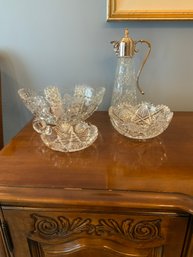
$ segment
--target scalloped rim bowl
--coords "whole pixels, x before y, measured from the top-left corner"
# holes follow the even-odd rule
[[[123,103],[117,106],[111,106],[109,109],[109,114],[111,122],[114,128],[121,134],[129,138],[140,140],[144,140],[153,138],[159,135],[165,131],[169,125],[171,121],[173,116],[173,112],[171,112],[169,108],[165,105],[154,105],[147,102],[143,102],[135,106],[130,105],[127,103]]]
[[[64,152],[72,152],[84,149],[88,147],[97,139],[98,133],[97,127],[91,124],[88,124],[84,121],[91,116],[97,109],[103,98],[106,89],[102,87],[95,88],[85,85],[77,85],[75,87],[73,95],[67,94],[62,95],[59,89],[55,86],[49,86],[44,89],[42,94],[37,94],[34,90],[22,88],[17,92],[28,109],[35,116],[32,124],[35,131],[39,133],[41,138],[45,145],[52,149],[52,150]]]

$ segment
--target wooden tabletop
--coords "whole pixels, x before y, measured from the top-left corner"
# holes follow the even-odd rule
[[[136,200],[138,196],[147,198],[153,195],[161,200],[162,196],[167,195],[167,204],[172,207],[173,201],[183,209],[193,213],[193,113],[189,112],[175,112],[172,122],[166,131],[158,137],[153,139],[142,142],[131,140],[119,134],[115,131],[110,122],[107,112],[95,112],[89,121],[98,127],[99,135],[95,143],[87,149],[78,152],[70,153],[66,153],[56,152],[49,149],[42,143],[40,137],[32,128],[31,123],[26,126],[0,153],[0,191],[3,193],[0,196],[5,201],[18,201],[24,196],[21,190],[28,188],[28,198],[33,191],[33,200],[35,203],[35,195],[39,193],[38,197],[46,191],[47,197],[50,191],[50,199],[53,193],[50,190],[54,188],[56,192],[70,192],[69,199],[74,197],[78,190],[82,192],[82,196],[79,200],[84,199],[84,192],[90,192],[91,194],[105,192],[107,198],[113,197],[113,193],[126,196],[129,192]],[[12,193],[12,200],[8,199]]]

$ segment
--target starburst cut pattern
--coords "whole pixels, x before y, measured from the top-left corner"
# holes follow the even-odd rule
[[[121,134],[125,136],[130,138],[143,140],[146,139],[153,138],[161,134],[168,126],[172,120],[173,114],[167,106],[163,105],[159,105],[155,106],[152,104],[147,102],[143,102],[137,105],[131,105],[128,103],[124,102],[115,106],[111,106],[109,109],[109,113],[111,120],[112,124],[117,131]]]

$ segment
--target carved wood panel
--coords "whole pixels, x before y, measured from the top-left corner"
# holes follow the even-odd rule
[[[170,213],[149,213],[151,212],[136,213],[128,211],[110,210],[106,209],[102,211],[86,209],[70,209],[58,210],[50,209],[20,208],[14,209],[5,207],[3,211],[8,223],[14,246],[13,253],[15,257],[62,257],[66,256],[73,257],[127,257],[175,257],[181,257],[181,251],[185,236],[188,217]]]
[[[97,220],[95,224],[91,218],[87,218],[77,217],[73,219],[63,216],[53,217],[47,216],[43,216],[36,214],[32,214],[31,216],[34,220],[34,229],[31,235],[36,234],[43,238],[48,239],[57,239],[67,237],[69,237],[74,234],[78,234],[85,233],[91,236],[93,235],[103,237],[107,237],[115,235],[124,239],[136,242],[145,241],[150,241],[158,239],[163,239],[161,236],[161,219],[147,220],[141,220],[136,222],[134,219],[129,218],[122,220],[110,219],[106,219],[102,218]]]
[[[152,242],[157,240],[163,243],[163,239],[161,236],[161,219],[145,220],[136,220],[132,218],[127,218],[122,220],[118,219],[101,218],[94,220],[88,217],[83,218],[81,217],[69,218],[65,216],[58,216],[56,217],[44,216],[34,213],[30,215],[34,221],[34,227],[30,234],[30,238],[39,238],[39,243],[38,241],[29,240],[29,246],[32,253],[34,253],[33,257],[39,256],[63,256],[70,254],[73,256],[96,256],[96,252],[98,252],[98,256],[124,256],[155,257],[162,257],[163,247],[164,246],[147,248],[147,246],[140,249],[135,249],[131,242],[136,244],[142,242]],[[55,242],[55,245],[41,244],[42,241],[49,240],[49,242]],[[118,241],[123,240],[129,241],[129,243],[120,245]]]

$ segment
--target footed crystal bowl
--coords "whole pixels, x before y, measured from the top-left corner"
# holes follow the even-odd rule
[[[81,150],[91,145],[96,139],[98,135],[98,130],[96,126],[86,123],[86,119],[90,117],[102,101],[105,90],[104,88],[99,88],[95,89],[85,85],[79,85],[75,87],[73,95],[65,94],[63,96],[59,89],[55,86],[50,86],[45,88],[42,94],[38,94],[33,90],[23,88],[19,89],[18,93],[24,103],[34,116],[33,122],[32,122],[34,130],[39,133],[44,144],[53,150],[64,152],[72,152]]]
[[[126,102],[124,102],[116,106],[111,106],[109,109],[109,114],[113,127],[121,134],[129,138],[135,139],[142,140],[153,138],[161,134],[167,128],[171,121],[173,116],[173,112],[171,112],[169,108],[165,105],[158,105],[156,106],[148,102],[143,102],[137,105],[131,105]]]

